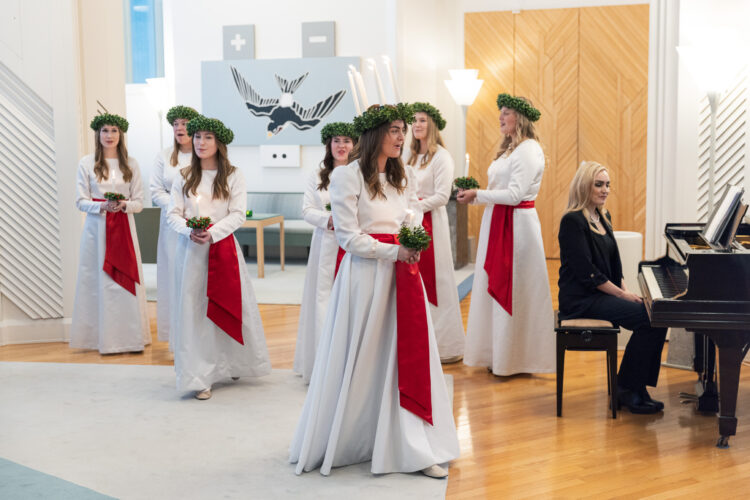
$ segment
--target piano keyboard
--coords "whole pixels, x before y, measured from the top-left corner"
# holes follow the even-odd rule
[[[641,272],[645,280],[652,298],[652,300],[663,299],[670,299],[683,292],[687,289],[688,281],[687,275],[682,267],[671,266],[668,268],[657,265],[642,265]]]

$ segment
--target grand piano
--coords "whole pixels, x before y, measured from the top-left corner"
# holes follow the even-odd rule
[[[716,447],[727,448],[729,437],[736,434],[737,421],[735,414],[741,365],[750,344],[750,224],[741,224],[723,249],[709,243],[704,235],[705,224],[690,224],[668,223],[664,234],[667,244],[667,254],[654,261],[644,261],[639,264],[638,281],[652,325],[660,327],[681,327],[696,333],[696,340],[702,335],[711,340],[718,350],[719,375],[717,396],[714,372],[715,354],[711,345],[705,350],[703,361],[695,364],[699,374],[698,409],[711,411],[718,400],[719,418],[719,438]]]

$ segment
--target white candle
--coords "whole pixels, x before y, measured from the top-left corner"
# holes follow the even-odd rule
[[[351,90],[357,116],[362,114],[360,106],[358,97],[353,78],[352,71],[348,69],[348,77]]]
[[[410,228],[413,228],[414,215],[414,211],[410,209],[406,209],[405,225]]]
[[[387,70],[392,88],[394,93],[395,101],[396,103],[400,102],[400,99],[392,67],[390,59],[388,56],[383,56],[382,58]]]
[[[381,105],[386,103],[385,98],[384,91],[378,69],[376,63],[374,59],[371,58],[367,60],[369,68],[373,71],[375,78],[379,97],[379,101]]]
[[[469,176],[470,156],[469,153],[466,153],[465,158],[465,171],[464,176],[467,177]]]
[[[202,196],[198,195],[195,200],[196,216],[198,218],[200,218],[200,201],[201,197]]]
[[[369,104],[364,83],[362,76],[360,72],[355,70],[355,77],[362,102],[363,108],[366,110],[369,106]]]

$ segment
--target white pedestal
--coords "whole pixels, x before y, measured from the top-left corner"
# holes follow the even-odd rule
[[[640,233],[627,231],[615,231],[614,233],[620,254],[624,279],[627,289],[632,292],[638,294],[640,293],[637,277],[638,273],[638,264],[642,259],[643,237]],[[618,347],[624,348],[630,337],[631,331],[621,328],[621,333],[618,338]]]

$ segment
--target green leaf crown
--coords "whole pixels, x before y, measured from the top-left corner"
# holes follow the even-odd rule
[[[177,105],[169,109],[166,115],[166,119],[169,124],[173,125],[175,120],[181,119],[191,120],[201,115],[192,107]]]
[[[512,96],[506,93],[500,93],[497,98],[497,103],[498,109],[505,107],[517,111],[533,122],[538,121],[542,113],[525,100],[521,98]]]
[[[423,112],[430,116],[439,130],[443,130],[446,125],[446,120],[442,116],[439,110],[430,104],[425,102],[415,102],[411,104],[414,113]]]
[[[113,125],[118,127],[121,132],[125,133],[128,131],[129,125],[128,121],[123,117],[119,115],[107,113],[95,115],[90,124],[90,128],[95,131],[98,131],[103,125]]]
[[[325,125],[321,130],[321,141],[324,145],[327,140],[337,136],[342,136],[349,137],[353,139],[357,139],[359,134],[357,134],[352,124],[347,122],[332,122]]]
[[[403,103],[399,103],[396,105],[372,105],[365,111],[360,116],[356,116],[353,121],[353,125],[356,133],[360,135],[369,130],[376,128],[385,123],[389,123],[398,120],[402,120],[407,124],[412,124],[414,113],[410,104]]]
[[[218,140],[226,145],[230,144],[234,137],[232,130],[226,127],[220,120],[213,118],[209,118],[199,115],[189,121],[187,125],[187,131],[189,135],[193,136],[195,132],[202,131],[212,132]]]

